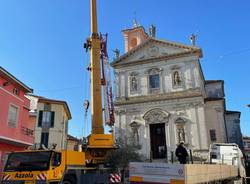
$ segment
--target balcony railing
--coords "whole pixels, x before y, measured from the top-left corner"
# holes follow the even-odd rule
[[[29,136],[33,136],[34,134],[34,130],[30,129],[26,127],[23,127],[22,125],[22,130],[21,130],[23,134]]]

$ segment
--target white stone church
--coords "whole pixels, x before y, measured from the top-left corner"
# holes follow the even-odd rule
[[[200,59],[202,56],[202,50],[194,45],[194,39],[192,46],[155,38],[154,27],[148,35],[142,26],[133,26],[135,27],[123,31],[125,46],[125,54],[120,56],[117,52],[117,58],[110,64],[114,68],[115,76],[116,91],[115,104],[115,136],[121,138],[125,141],[132,143],[138,147],[139,152],[149,159],[158,159],[169,158],[171,152],[175,151],[177,145],[180,141],[184,141],[186,146],[194,152],[198,152],[202,153],[207,152],[211,142],[227,142],[226,125],[224,115],[225,110],[224,87],[224,83],[220,80],[206,81],[204,77],[200,63]]]

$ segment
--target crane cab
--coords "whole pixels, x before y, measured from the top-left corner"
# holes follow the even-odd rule
[[[9,154],[4,170],[4,174],[2,180],[2,184],[16,183],[19,184],[41,184],[54,183],[61,182],[62,178],[64,178],[65,173],[67,173],[69,169],[84,169],[85,165],[85,153],[81,152],[73,151],[67,151],[65,150],[57,152],[58,151],[44,150],[35,150],[37,151],[32,151],[14,152]]]

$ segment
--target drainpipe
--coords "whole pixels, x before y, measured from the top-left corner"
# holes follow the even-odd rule
[[[65,141],[63,141],[65,130],[64,132],[65,127],[64,122],[64,116],[63,116],[62,129],[63,127],[62,131],[62,135],[61,144],[61,151],[63,148],[63,142]],[[65,149],[66,149],[66,148],[65,147]]]

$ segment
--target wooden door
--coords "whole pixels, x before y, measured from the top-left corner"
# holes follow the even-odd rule
[[[151,148],[152,158],[155,159],[166,158],[166,152],[167,154],[166,146],[165,125],[164,123],[161,123],[157,124],[150,124],[150,134]]]

